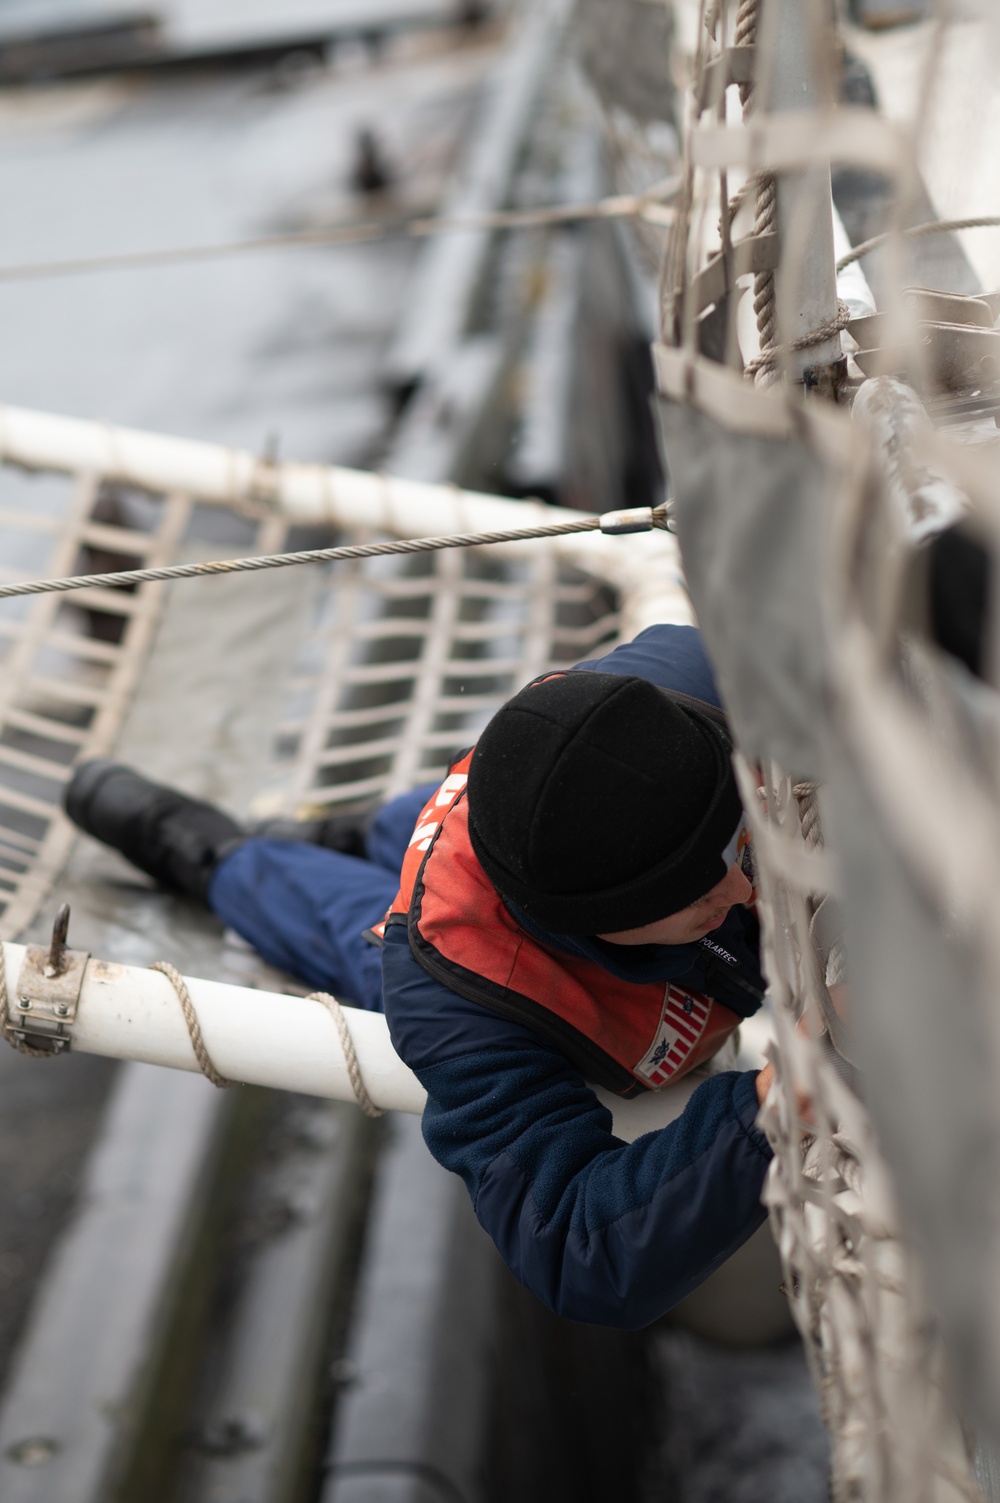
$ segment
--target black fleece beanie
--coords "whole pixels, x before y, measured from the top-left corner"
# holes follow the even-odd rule
[[[470,835],[476,855],[497,890],[545,928],[564,934],[613,933],[645,925],[677,912],[710,890],[727,872],[722,853],[737,831],[742,811],[724,731],[696,707],[677,700],[642,678],[573,670],[529,685],[498,711],[477,743],[470,767],[468,793]]]

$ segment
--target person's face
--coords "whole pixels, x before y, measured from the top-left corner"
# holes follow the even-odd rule
[[[753,888],[738,863],[734,863],[719,882],[706,894],[687,907],[658,921],[636,928],[597,936],[612,943],[628,946],[652,944],[675,945],[697,941],[720,926],[732,906],[749,901]]]

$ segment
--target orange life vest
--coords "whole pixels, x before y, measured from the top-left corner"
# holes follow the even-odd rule
[[[709,997],[666,982],[634,983],[616,977],[595,962],[566,955],[529,935],[508,910],[478,862],[469,838],[466,787],[471,751],[458,762],[420,814],[403,861],[400,890],[382,925],[406,923],[413,956],[430,975],[454,992],[530,1028],[562,1051],[589,1081],[627,1097],[667,1085],[713,1055],[740,1024],[737,1014]]]

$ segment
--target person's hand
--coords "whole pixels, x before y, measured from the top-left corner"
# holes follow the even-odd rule
[[[756,1075],[755,1086],[759,1106],[763,1106],[775,1078],[774,1066],[769,1063]],[[813,1120],[813,1111],[811,1098],[805,1091],[796,1091],[796,1104],[800,1120],[804,1123],[811,1124]]]
[[[758,1072],[755,1083],[757,1097],[759,1106],[763,1106],[775,1076],[774,1066],[769,1063]]]

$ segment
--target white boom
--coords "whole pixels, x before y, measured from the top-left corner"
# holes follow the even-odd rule
[[[335,1023],[325,1006],[316,1000],[185,977],[208,1053],[219,1073],[230,1080],[351,1102],[356,1098]],[[75,1019],[67,1030],[73,1051],[114,1058],[136,1060],[192,1072],[199,1070],[180,1001],[169,979],[158,971],[92,959],[86,964]],[[374,1104],[384,1109],[420,1114],[427,1098],[421,1084],[393,1050],[384,1016],[348,1007],[346,1014],[362,1078]],[[599,1097],[613,1110],[615,1132],[627,1142],[676,1118],[703,1077],[699,1076],[627,1103],[598,1090]],[[4,942],[3,949],[11,1014],[16,1016],[17,984],[27,947]]]
[[[452,485],[426,483],[321,463],[277,462],[244,450],[0,404],[0,462],[32,470],[96,476],[159,494],[184,494],[204,503],[234,507],[271,508],[292,522],[381,531],[399,538],[521,528],[590,517],[589,513],[464,490]],[[552,539],[551,547],[562,563],[599,575],[621,594],[621,633],[625,639],[659,620],[691,620],[675,537],[662,531],[610,537],[598,532]],[[494,551],[507,556],[524,557],[537,543],[500,544]]]

